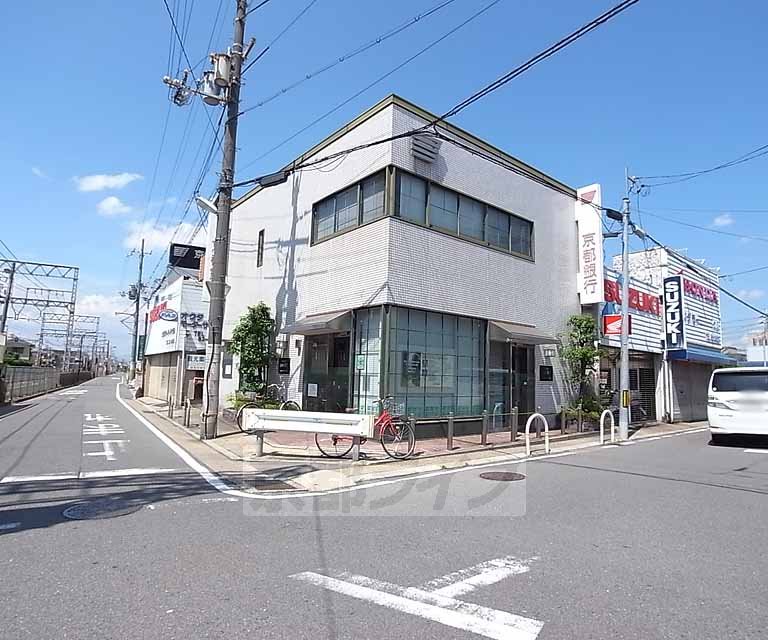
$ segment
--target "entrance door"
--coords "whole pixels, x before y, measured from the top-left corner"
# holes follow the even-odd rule
[[[348,333],[338,333],[307,336],[305,342],[305,368],[304,409],[310,411],[344,412],[348,406],[350,341]]]

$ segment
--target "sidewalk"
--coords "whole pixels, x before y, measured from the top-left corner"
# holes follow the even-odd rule
[[[169,418],[167,403],[150,398],[127,401],[153,424],[215,473],[246,491],[291,490],[323,491],[388,478],[404,477],[432,471],[526,458],[524,433],[511,443],[509,431],[489,433],[487,446],[480,445],[480,435],[454,437],[453,450],[446,450],[446,438],[418,439],[414,457],[406,461],[393,460],[385,455],[378,440],[370,440],[361,447],[361,460],[356,463],[349,459],[332,459],[322,456],[315,445],[313,434],[269,433],[264,438],[264,457],[256,457],[255,437],[241,432],[235,424],[224,419],[218,420],[218,437],[214,440],[199,440],[200,407],[193,407],[189,427],[183,425],[183,410],[177,408]],[[551,454],[599,446],[599,432],[563,433],[556,430],[550,432]],[[706,428],[707,422],[656,424],[638,428],[631,432],[629,442],[676,433]],[[532,456],[543,455],[545,438],[535,438],[532,433],[531,444]],[[606,433],[606,444],[611,439]]]

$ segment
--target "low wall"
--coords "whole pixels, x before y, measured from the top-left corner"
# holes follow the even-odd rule
[[[87,371],[63,373],[56,369],[43,367],[21,367],[5,366],[0,371],[0,404],[6,404],[48,392],[60,388],[74,385],[94,378],[94,373]]]

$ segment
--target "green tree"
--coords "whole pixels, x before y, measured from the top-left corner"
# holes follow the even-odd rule
[[[591,385],[591,374],[595,372],[595,366],[601,354],[601,350],[597,345],[598,338],[596,321],[589,315],[573,315],[567,322],[568,332],[561,351],[561,355],[566,365],[566,372],[577,396],[577,403],[590,411],[599,409],[599,402]]]
[[[272,340],[275,324],[268,306],[262,302],[255,306],[249,306],[247,310],[241,317],[233,332],[231,343],[229,348],[232,353],[239,355],[240,389],[245,390],[263,391],[266,381],[267,371],[272,353]]]

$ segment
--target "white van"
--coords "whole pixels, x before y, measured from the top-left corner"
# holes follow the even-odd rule
[[[727,435],[748,434],[768,435],[768,367],[745,367],[740,368],[716,369],[711,376],[708,397],[708,418],[713,442],[722,441]]]

